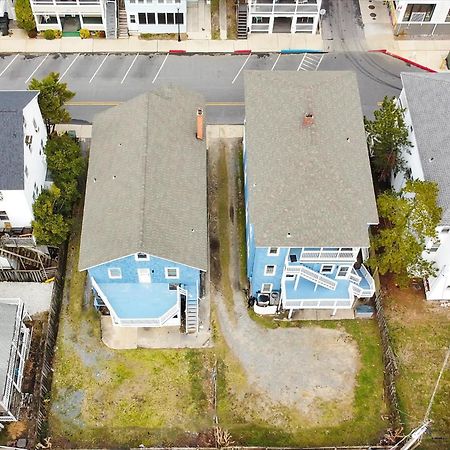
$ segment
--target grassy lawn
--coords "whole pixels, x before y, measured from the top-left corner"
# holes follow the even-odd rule
[[[211,12],[211,39],[216,39],[214,40],[220,39],[220,35],[219,14],[219,0],[211,0],[210,10]]]
[[[442,365],[446,350],[450,343],[450,311],[446,308],[431,304],[423,300],[423,293],[410,289],[398,289],[388,280],[388,295],[385,302],[387,316],[394,348],[398,356],[399,368],[399,375],[397,384],[400,406],[404,413],[403,418],[408,430],[412,429],[423,420],[437,377]],[[432,423],[431,428],[431,434],[426,437],[420,448],[430,450],[439,450],[450,447],[450,371],[448,367],[441,380],[440,387],[436,395],[431,414]]]
[[[155,445],[175,444],[179,441],[189,445],[189,432],[195,432],[212,427],[211,389],[211,374],[213,357],[211,351],[179,350],[146,350],[142,349],[122,351],[109,350],[100,340],[99,319],[91,306],[83,304],[85,275],[77,272],[79,240],[79,223],[70,244],[66,290],[69,295],[63,306],[54,367],[54,374],[49,421],[49,433],[55,447],[137,446],[142,443],[148,446]]]
[[[330,423],[326,426],[305,426],[305,420],[289,408],[279,408],[272,411],[272,420],[264,421],[264,415],[256,407],[262,399],[255,398],[248,386],[244,374],[237,361],[228,358],[225,344],[218,342],[217,347],[220,362],[218,384],[219,415],[222,426],[229,430],[237,442],[250,445],[291,446],[316,446],[372,444],[377,443],[389,425],[385,419],[387,411],[383,396],[383,366],[378,328],[375,320],[359,320],[308,322],[275,322],[268,318],[260,318],[259,323],[270,328],[283,327],[299,327],[316,326],[339,329],[348,333],[356,342],[359,348],[361,365],[357,378],[352,417],[336,425],[332,425],[342,411],[335,410],[333,404],[318,404],[323,423]]]

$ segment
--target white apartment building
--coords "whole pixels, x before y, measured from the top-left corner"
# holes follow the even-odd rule
[[[48,29],[59,30],[65,32],[76,32],[83,28],[93,31],[103,31],[109,39],[117,37],[117,17],[116,4],[115,0],[30,0],[31,8],[35,19],[37,31],[43,31]]]
[[[9,19],[16,20],[16,17],[14,5],[14,1],[12,0],[0,0],[0,17],[3,17],[6,12],[8,15]]]
[[[248,6],[247,27],[248,33],[303,33],[316,34],[318,29],[320,14],[322,0],[248,0]]]
[[[390,12],[395,35],[450,35],[450,0],[389,0]]]
[[[128,29],[130,34],[151,33],[186,33],[186,22],[187,4],[186,0],[125,0],[125,6],[127,17]]]
[[[408,128],[411,145],[410,153],[405,152],[403,156],[407,164],[406,172],[393,175],[392,183],[395,190],[400,190],[404,185],[407,179],[416,179],[436,182],[439,187],[438,203],[442,210],[442,219],[436,230],[436,239],[429,240],[423,253],[424,258],[435,263],[437,271],[436,277],[431,277],[425,281],[426,299],[431,300],[450,300],[450,139],[450,73],[401,73],[403,88],[398,101],[400,106],[405,109],[405,123]]]
[[[27,91],[0,91],[0,165],[1,169],[0,174],[0,232],[6,232],[16,229],[29,228],[33,219],[32,204],[45,185],[47,168],[44,150],[47,140],[47,131],[38,104],[38,91]]]

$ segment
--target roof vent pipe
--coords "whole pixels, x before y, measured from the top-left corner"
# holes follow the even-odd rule
[[[197,139],[202,140],[203,140],[203,111],[200,107],[198,110],[197,108],[197,130],[196,135]]]

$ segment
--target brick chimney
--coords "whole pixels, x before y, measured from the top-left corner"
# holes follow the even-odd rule
[[[198,140],[203,140],[203,110],[199,108],[198,110],[197,108],[197,127],[196,136]]]

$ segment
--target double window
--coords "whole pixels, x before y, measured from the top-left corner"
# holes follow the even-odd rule
[[[138,13],[138,18],[139,24],[143,25],[148,24],[156,24],[155,13]]]
[[[350,270],[350,266],[339,266],[336,276],[336,278],[347,278],[348,275]]]

